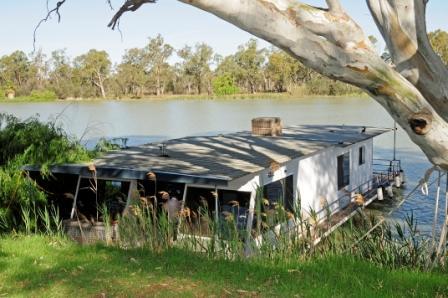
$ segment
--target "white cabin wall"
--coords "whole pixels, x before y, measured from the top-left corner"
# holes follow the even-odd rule
[[[297,184],[298,166],[299,159],[294,159],[282,165],[275,171],[270,175],[270,170],[266,169],[258,173],[250,175],[245,176],[235,180],[229,183],[228,188],[240,191],[251,192],[256,190],[258,186],[263,186],[270,183],[283,179],[291,175],[294,175],[294,186],[298,185]],[[294,187],[294,193],[296,192],[296,188]]]
[[[297,187],[300,193],[302,210],[305,216],[309,215],[310,210],[319,211],[325,208],[327,203],[330,207],[330,211],[332,212],[341,207],[343,207],[350,202],[351,196],[351,191],[372,179],[373,144],[373,140],[371,139],[343,148],[330,148],[316,155],[300,160],[298,164],[298,168]],[[350,184],[340,190],[338,189],[337,178],[337,157],[347,152],[350,152]],[[359,147],[365,145],[365,164],[359,166]],[[321,218],[326,216],[325,211],[318,215]],[[344,198],[335,204],[339,198]]]
[[[351,157],[350,183],[351,187],[350,190],[353,190],[359,186],[363,186],[361,187],[361,191],[366,191],[367,185],[366,183],[372,179],[373,171],[373,139],[372,139],[352,145],[351,150],[350,159]],[[359,165],[359,149],[361,146],[365,146],[365,162],[363,165]]]
[[[299,161],[298,168],[298,179],[297,186],[299,190],[303,215],[305,217],[309,217],[311,210],[318,211],[324,208],[326,202],[329,204],[337,199],[338,195],[337,184],[337,155],[341,152],[345,152],[338,148],[331,148],[318,154]]]

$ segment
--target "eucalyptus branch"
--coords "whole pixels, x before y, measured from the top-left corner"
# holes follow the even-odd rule
[[[113,17],[108,26],[109,27],[113,30],[116,28],[119,23],[119,21],[122,16],[125,12],[138,10],[143,4],[150,3],[154,3],[157,1],[155,0],[126,0],[125,2]]]
[[[48,0],[47,1],[47,14],[44,18],[39,21],[34,30],[33,35],[33,52],[35,51],[36,39],[37,32],[42,23],[46,22],[50,19],[52,14],[56,14],[58,18],[58,24],[61,20],[61,16],[59,11],[61,7],[66,1],[67,0],[61,0],[56,3],[56,7],[50,10],[48,10]]]

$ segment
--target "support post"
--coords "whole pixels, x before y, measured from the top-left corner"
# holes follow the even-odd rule
[[[128,210],[131,203],[133,192],[133,191],[138,192],[137,182],[136,180],[132,180],[130,183],[129,189],[126,202],[126,205],[123,212],[124,215],[128,213]]]
[[[249,256],[251,252],[250,249],[250,239],[252,228],[254,215],[255,203],[257,194],[257,190],[255,187],[254,189],[251,193],[249,205],[248,215],[246,227],[246,235],[244,252],[245,256]]]
[[[397,131],[397,123],[398,122],[394,121],[394,130],[393,147],[393,161],[397,160],[396,159],[396,147]]]
[[[218,192],[217,185],[215,185],[215,190],[214,188],[215,194],[215,221],[216,227],[218,227],[219,219],[219,209],[218,202],[219,204]]]
[[[81,175],[79,175],[78,178],[75,194],[73,202],[73,204],[71,212],[70,219],[73,219],[75,213],[76,207],[77,199],[79,192],[80,185],[81,179]]]
[[[182,199],[180,212],[181,216],[179,216],[179,218],[177,228],[177,235],[179,235],[180,229],[182,222],[184,211],[186,200],[187,193],[188,189],[188,184],[186,184],[185,183],[184,188]]]

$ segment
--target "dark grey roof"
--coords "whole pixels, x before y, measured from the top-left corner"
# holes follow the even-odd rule
[[[170,140],[165,142],[169,157],[161,157],[159,144],[150,144],[129,148],[125,150],[110,152],[101,158],[95,161],[97,167],[107,167],[140,170],[145,171],[163,172],[231,180],[252,173],[258,172],[268,167],[273,162],[281,164],[295,158],[311,154],[332,146],[345,146],[368,139],[388,131],[384,129],[368,128],[362,133],[363,127],[345,126],[295,126],[283,129],[283,136],[273,137],[266,137],[254,136],[249,132],[241,132],[223,135],[198,137],[188,137]]]
[[[146,173],[151,171],[157,174],[158,179],[191,183],[200,183],[224,185],[228,182],[245,175],[258,172],[269,167],[272,162],[280,164],[296,158],[313,154],[330,147],[343,147],[375,137],[390,130],[370,127],[352,126],[329,126],[307,125],[305,126],[295,126],[284,128],[282,136],[272,137],[253,136],[250,132],[240,132],[222,135],[189,137],[165,141],[168,157],[160,157],[160,143],[154,143],[106,153],[103,157],[94,161],[98,177],[111,178],[144,179]],[[89,173],[85,165],[66,165],[53,168],[55,172]]]

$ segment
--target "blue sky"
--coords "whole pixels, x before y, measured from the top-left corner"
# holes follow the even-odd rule
[[[206,42],[213,47],[215,51],[223,55],[229,54],[235,51],[238,45],[245,43],[251,35],[221,20],[214,16],[174,0],[160,0],[154,5],[145,5],[138,12],[125,14],[121,22],[121,28],[124,35],[122,41],[119,32],[109,30],[106,26],[113,13],[106,4],[106,0],[68,0],[61,10],[63,20],[57,25],[56,17],[42,26],[38,33],[37,47],[48,53],[56,49],[66,49],[68,53],[72,57],[83,53],[92,48],[107,50],[114,62],[119,62],[125,49],[144,46],[148,37],[154,37],[160,32],[167,42],[176,48],[180,48],[187,44],[192,45],[199,42]],[[34,27],[39,20],[46,12],[46,0],[0,0],[0,34],[1,38],[0,47],[0,55],[8,54],[17,49],[23,50],[28,53],[32,51],[32,35]],[[365,1],[361,0],[342,0],[343,5],[350,15],[360,23],[368,35],[380,36],[368,11]],[[428,29],[433,30],[439,28],[447,30],[446,13],[448,9],[448,2],[444,0],[430,0],[428,10]],[[324,7],[326,1],[308,0],[303,2]],[[113,0],[115,8],[119,7],[123,0]],[[54,5],[58,1],[54,0],[49,2]],[[269,45],[262,42],[263,47]]]

